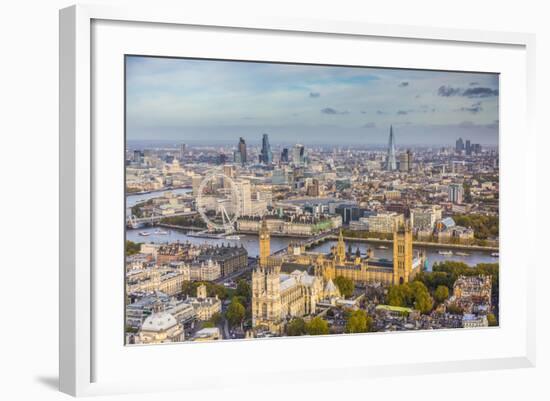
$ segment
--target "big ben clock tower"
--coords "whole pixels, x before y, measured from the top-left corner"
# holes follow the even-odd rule
[[[259,243],[260,247],[259,252],[260,259],[259,261],[260,267],[266,267],[267,265],[268,258],[270,254],[270,236],[269,231],[267,226],[267,222],[265,218],[263,218],[260,229],[259,234]]]

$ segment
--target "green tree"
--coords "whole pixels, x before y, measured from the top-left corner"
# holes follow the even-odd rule
[[[372,324],[372,318],[367,315],[366,311],[362,310],[357,310],[350,313],[347,320],[345,330],[346,333],[362,333],[370,331]]]
[[[388,304],[393,306],[408,307],[412,307],[418,310],[422,313],[427,313],[431,311],[433,307],[433,301],[426,286],[420,281],[412,281],[414,282],[391,286],[388,292],[387,301]]]
[[[467,227],[471,227],[474,231],[474,238],[483,240],[489,237],[498,237],[499,233],[499,216],[489,216],[477,214],[472,214],[464,215],[458,214],[453,216],[453,218],[457,225],[459,225]]]
[[[286,334],[289,336],[300,336],[306,334],[306,325],[305,321],[301,318],[294,318],[294,319],[290,321],[287,325],[286,330]]]
[[[228,307],[226,313],[226,317],[229,322],[232,326],[241,325],[245,316],[245,312],[246,312],[245,308],[239,301],[236,297],[233,297]]]
[[[350,279],[342,276],[339,276],[335,278],[334,282],[335,284],[338,288],[340,293],[343,297],[347,298],[353,295],[355,288],[354,282]]]
[[[129,256],[134,254],[139,253],[139,252],[141,248],[141,244],[128,240],[126,240],[126,244],[125,249],[126,256]]]
[[[209,320],[216,326],[221,322],[222,318],[221,314],[217,312],[213,314]]]
[[[235,294],[244,298],[248,300],[251,296],[251,288],[249,284],[245,279],[242,279],[238,282]]]
[[[447,305],[446,310],[448,313],[458,315],[462,315],[464,311],[463,310],[463,309],[456,304],[454,303]]]
[[[498,322],[495,315],[492,313],[491,313],[487,315],[487,318],[489,326],[498,326]]]
[[[328,322],[323,319],[320,317],[314,317],[310,322],[306,324],[306,330],[309,335],[322,335],[327,334],[329,333],[329,329]]]
[[[196,294],[196,289],[193,282],[189,281],[185,281],[182,283],[182,287],[181,291],[183,296],[195,296]]]
[[[421,313],[426,314],[430,312],[432,310],[433,306],[433,301],[428,292],[426,291],[427,292],[422,292],[416,295],[415,296],[414,308],[420,311]]]
[[[447,286],[443,285],[438,285],[435,291],[434,292],[434,299],[439,303],[441,303],[445,301],[449,296],[449,290]]]

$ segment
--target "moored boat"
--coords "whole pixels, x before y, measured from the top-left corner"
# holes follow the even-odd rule
[[[440,253],[438,254],[445,256],[452,256],[453,254],[454,253],[450,250],[445,250],[447,251],[441,250],[437,252]]]

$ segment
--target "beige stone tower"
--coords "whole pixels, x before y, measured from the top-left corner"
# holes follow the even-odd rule
[[[270,234],[267,226],[267,222],[265,218],[262,221],[261,227],[259,233],[259,258],[260,256],[259,265],[262,267],[266,267],[268,264],[268,258],[270,254]]]
[[[197,298],[204,299],[208,298],[207,297],[207,289],[205,285],[203,284],[202,284],[197,287]]]
[[[270,235],[267,226],[266,220],[264,218],[259,235],[259,241],[260,253],[259,264],[252,274],[252,313],[253,327],[263,326],[274,332],[279,331],[281,320],[280,274],[280,268],[277,264],[269,266],[268,260],[270,253]]]
[[[280,328],[281,320],[280,270],[279,266],[271,266],[263,267],[260,265],[252,272],[252,323],[254,328],[262,326],[274,332],[278,332]]]
[[[346,252],[345,245],[343,237],[343,233],[341,229],[340,231],[338,241],[336,249],[336,262],[339,264],[345,263],[344,262],[346,258]]]
[[[400,224],[394,229],[393,240],[393,279],[392,281],[394,285],[401,284],[408,282],[412,279],[411,273],[412,269],[413,249],[412,242],[412,232],[409,220],[404,223]]]

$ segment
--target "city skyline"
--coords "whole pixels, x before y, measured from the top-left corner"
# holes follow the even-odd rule
[[[126,58],[127,89],[125,171],[125,340],[128,345],[319,335],[490,327],[499,325],[499,224],[498,75],[390,69],[137,57]]]
[[[181,141],[191,143],[198,141],[205,144],[228,143],[235,137],[256,138],[267,132],[273,144],[289,142],[335,144],[339,142],[380,145],[387,143],[388,126],[393,125],[397,138],[397,146],[423,145],[450,145],[459,137],[467,137],[483,145],[498,145],[498,75],[495,74],[309,65],[284,64],[127,56],[126,62],[127,90],[127,139],[131,141],[140,140]]]

